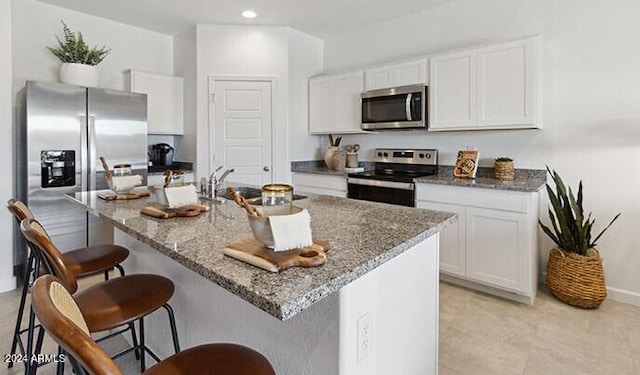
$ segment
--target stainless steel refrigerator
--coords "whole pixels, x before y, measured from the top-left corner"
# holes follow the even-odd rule
[[[95,244],[112,242],[113,228],[94,215],[89,214],[65,198],[66,194],[107,188],[104,172],[98,157],[103,155],[111,166],[118,164],[131,164],[134,174],[142,174],[144,185],[147,180],[147,95],[106,89],[88,88],[60,84],[29,81],[17,96],[17,124],[14,134],[16,196],[25,202],[50,235],[54,243],[63,251]],[[20,233],[15,234],[14,265],[23,264],[25,255],[23,242]]]

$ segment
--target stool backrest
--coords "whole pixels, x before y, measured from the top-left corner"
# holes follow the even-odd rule
[[[19,200],[14,198],[12,198],[7,201],[7,208],[15,217],[19,224],[23,220],[29,218],[34,218],[34,216],[26,204]]]
[[[20,228],[23,234],[29,243],[33,245],[32,249],[40,253],[40,259],[46,261],[48,270],[55,275],[71,294],[75,293],[78,287],[76,277],[69,269],[66,264],[61,252],[53,243],[41,224],[36,220],[32,218],[28,218],[21,221]]]
[[[92,339],[83,316],[75,301],[64,285],[60,283],[59,279],[51,275],[44,275],[35,281],[32,291],[32,305],[37,318],[53,340],[61,346],[91,374],[96,375],[122,375],[121,371],[111,359],[109,355]]]

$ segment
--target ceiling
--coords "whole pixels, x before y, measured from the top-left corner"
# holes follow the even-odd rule
[[[173,36],[197,24],[215,24],[268,25],[289,26],[306,33],[322,38],[363,28],[373,24],[401,17],[426,9],[435,7],[455,0],[92,0],[39,0],[47,3],[131,25]],[[257,19],[249,20],[242,17],[241,11],[252,8],[258,15]]]

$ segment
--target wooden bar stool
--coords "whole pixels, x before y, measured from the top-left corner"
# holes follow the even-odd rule
[[[126,275],[99,283],[81,291],[77,292],[77,279],[66,263],[65,259],[50,239],[43,227],[34,218],[22,220],[20,227],[26,239],[33,245],[33,249],[40,253],[40,257],[46,264],[47,270],[58,278],[61,284],[71,293],[75,293],[75,300],[81,311],[89,332],[94,333],[118,328],[124,326],[129,326],[135,332],[133,325],[134,321],[139,321],[139,343],[134,339],[134,346],[118,354],[114,358],[133,351],[140,352],[141,371],[146,369],[145,352],[159,362],[161,360],[145,345],[144,336],[144,318],[160,308],[164,308],[168,312],[169,321],[175,352],[179,353],[180,349],[173,311],[168,302],[173,295],[174,285],[172,281],[162,276],[147,274]],[[41,329],[33,353],[37,355],[40,351],[44,332]],[[38,366],[32,366],[31,374]],[[30,325],[29,329],[33,332],[34,326]],[[130,329],[126,327],[123,331]]]
[[[77,277],[81,277],[100,272],[104,272],[106,281],[108,278],[108,271],[114,267],[118,269],[121,275],[124,275],[124,270],[120,264],[123,261],[128,257],[129,252],[125,247],[114,245],[97,245],[70,251],[63,254],[66,262],[71,270]],[[21,325],[29,287],[29,280],[36,278],[40,262],[35,256],[35,252],[29,247],[29,253],[27,262],[25,266],[23,278],[24,282],[12,341],[10,354],[15,355],[18,347],[23,355],[26,349],[21,339],[21,335],[28,330],[23,329]],[[13,198],[8,200],[7,205],[7,209],[14,215],[19,225],[22,220],[29,218],[34,218],[34,216],[26,204],[19,200]],[[7,367],[11,368],[14,364],[10,361]]]
[[[34,283],[32,299],[35,312],[42,325],[49,335],[71,355],[70,359],[77,375],[89,373],[95,375],[119,375],[123,374],[109,356],[90,336],[90,324],[86,321],[82,310],[60,280],[50,275],[44,275]],[[217,343],[197,346],[174,355],[160,362],[143,373],[147,375],[181,374],[216,375],[275,375],[274,369],[265,357],[252,349],[237,344]]]

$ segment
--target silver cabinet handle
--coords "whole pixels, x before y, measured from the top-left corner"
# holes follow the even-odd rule
[[[270,167],[268,166],[264,166],[263,169],[265,171],[270,171]]]
[[[411,111],[411,107],[412,93],[409,93],[406,98],[405,105],[406,116],[408,121],[412,121]]]

